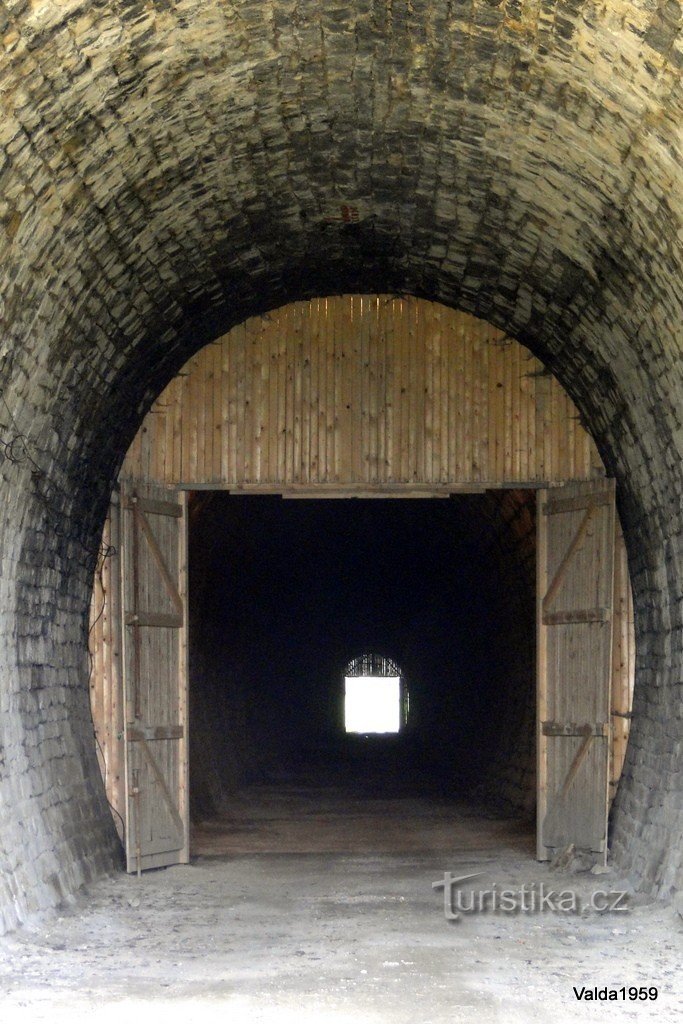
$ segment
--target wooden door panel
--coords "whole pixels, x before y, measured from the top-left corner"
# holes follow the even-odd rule
[[[538,537],[538,857],[545,860],[570,845],[598,860],[606,857],[606,840],[610,747],[610,706],[615,524],[614,481],[602,479],[539,492]]]
[[[605,764],[608,758],[608,737],[595,732],[587,734],[578,732],[586,724],[577,723],[577,734],[552,737],[552,750],[548,762],[547,777],[548,791],[553,797],[549,802],[543,824],[543,841],[546,848],[560,850],[572,842],[577,850],[603,853],[602,843],[605,829],[604,784]],[[590,786],[595,786],[595,795],[590,790]]]
[[[131,843],[133,858],[132,870],[137,870],[138,848],[142,859],[141,869],[162,866],[158,856],[182,849],[185,843],[185,825],[180,815],[178,794],[180,787],[180,767],[176,739],[149,740],[144,738],[129,740],[127,752],[131,789],[132,812],[131,821]],[[150,858],[155,858],[155,863],[150,863]]]
[[[121,584],[123,619],[123,669],[126,710],[124,736],[126,775],[126,845],[127,869],[132,872],[187,861],[189,855],[187,781],[187,695],[186,524],[185,499],[152,484],[122,484]]]

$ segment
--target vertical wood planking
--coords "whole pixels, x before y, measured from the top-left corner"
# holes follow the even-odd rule
[[[435,304],[436,329],[438,338],[439,366],[438,384],[439,390],[439,413],[438,417],[439,431],[439,453],[438,457],[439,475],[439,481],[445,484],[448,480],[448,454],[450,434],[452,427],[449,400],[449,358],[450,352],[447,338],[444,331],[444,308],[439,304]]]
[[[635,669],[635,640],[633,606],[626,548],[620,525],[617,518],[615,544],[614,613],[613,624],[612,673],[612,697],[611,712],[612,742],[610,772],[610,798],[614,797],[617,784],[622,772],[630,728],[629,716],[632,704]]]
[[[198,424],[197,409],[200,398],[199,389],[201,384],[196,355],[191,362],[186,380],[187,421],[187,428],[186,443],[184,447],[184,457],[183,474],[185,480],[191,480],[197,473]]]
[[[397,363],[398,396],[400,411],[400,415],[398,435],[399,455],[399,465],[398,480],[403,483],[410,479],[409,461],[410,457],[409,419],[410,414],[409,359],[409,327],[408,318],[403,315],[403,299],[396,299],[394,303],[394,320],[398,334]]]
[[[191,358],[150,410],[128,453],[122,476],[172,485],[212,484],[225,487],[335,483],[379,486],[387,482],[427,485],[480,483],[495,486],[589,479],[605,474],[594,444],[582,427],[576,408],[557,382],[527,350],[484,322],[423,299],[348,295],[296,303],[245,322]]]
[[[288,313],[290,320],[290,330],[292,338],[292,350],[291,361],[293,380],[292,393],[292,441],[290,474],[289,481],[293,483],[301,482],[302,446],[303,418],[302,413],[302,388],[304,371],[303,366],[302,343],[301,303],[293,303],[289,308]]]
[[[344,371],[345,357],[345,341],[343,329],[343,311],[341,302],[331,302],[329,307],[334,343],[334,400],[333,415],[334,419],[333,446],[334,453],[332,481],[337,482],[347,478],[353,480],[350,468],[350,449],[352,445],[352,410],[349,406],[351,398],[348,380]]]
[[[398,399],[397,392],[396,347],[397,340],[394,317],[384,314],[390,300],[380,297],[375,299],[376,321],[378,325],[383,325],[384,336],[385,368],[384,430],[383,444],[385,465],[383,479],[390,483],[395,483],[397,479],[397,468],[395,438],[397,421],[396,416]]]
[[[118,495],[114,493],[103,531],[102,544],[102,558],[95,578],[91,603],[89,640],[91,660],[90,694],[98,757],[108,800],[114,812],[114,820],[120,837],[123,837],[122,818],[125,813],[124,801],[122,732],[123,728],[123,703],[120,696],[121,680],[121,647],[119,579],[119,548],[120,544]]]
[[[423,408],[422,423],[423,442],[422,447],[422,463],[418,467],[418,479],[439,479],[435,474],[435,440],[437,411],[435,407],[436,398],[435,391],[435,364],[436,360],[435,343],[435,334],[432,313],[432,303],[421,306],[416,303],[416,313],[418,329],[418,350],[420,361],[418,380],[422,381],[421,391]]]
[[[361,437],[363,426],[362,394],[364,370],[360,356],[359,338],[353,328],[353,304],[356,297],[350,297],[349,301],[339,301],[335,312],[336,344],[337,348],[340,395],[340,414],[336,434],[337,445],[341,455],[337,463],[337,479],[342,480],[358,481],[362,475],[362,442]]]
[[[277,454],[275,471],[273,479],[278,480],[284,480],[286,471],[287,437],[287,342],[285,328],[281,314],[272,313],[270,321],[270,329],[275,332],[276,364],[276,372],[274,382],[277,394]]]
[[[198,447],[198,461],[202,468],[203,477],[207,480],[211,480],[213,465],[213,402],[214,398],[213,375],[213,345],[208,345],[199,353],[201,366],[201,388],[202,394],[200,402],[200,428],[197,436],[203,440]]]
[[[378,359],[379,339],[377,330],[373,330],[374,325],[369,307],[369,298],[360,296],[354,299],[355,308],[360,321],[358,332],[360,343],[361,364],[363,369],[364,386],[361,398],[361,418],[365,431],[365,436],[361,445],[361,479],[370,484],[377,485],[380,481],[378,475],[378,410],[380,382]]]
[[[321,346],[325,364],[325,384],[321,397],[323,401],[324,443],[324,455],[325,471],[323,477],[324,482],[329,483],[333,481],[335,473],[336,399],[335,395],[336,383],[336,368],[334,319],[331,313],[331,300],[325,298],[319,302],[318,313],[318,328],[321,338]]]
[[[376,462],[373,479],[377,483],[387,483],[387,460],[386,437],[387,409],[387,341],[386,324],[378,322],[378,313],[379,309],[377,296],[366,297],[369,336],[374,339],[376,383],[377,395],[374,408],[376,439]]]
[[[310,483],[312,478],[311,468],[313,460],[311,441],[312,398],[312,360],[310,322],[310,304],[301,302],[297,304],[299,308],[301,336],[301,349],[302,365],[301,369],[302,385],[302,391],[301,400],[302,404],[301,423],[300,477],[301,483]]]
[[[571,843],[605,861],[610,761],[610,693],[613,675],[613,613],[615,532],[614,481],[608,480],[575,482],[549,490],[547,503],[543,492],[538,512],[539,528],[538,553],[539,591],[538,642],[539,676],[539,721],[556,730],[539,737],[544,759],[539,763],[539,787],[547,787],[545,797],[539,788],[539,807],[546,801],[545,815],[539,819],[539,856],[545,847],[556,852]]]
[[[461,453],[462,475],[463,480],[471,481],[475,480],[474,463],[474,452],[472,438],[473,406],[475,398],[470,385],[473,372],[473,341],[472,332],[466,331],[462,323],[461,332],[463,359],[460,400],[462,401],[464,411],[463,420],[464,431],[462,440],[463,444]]]
[[[243,411],[243,417],[239,440],[242,446],[242,460],[243,482],[248,483],[257,479],[254,469],[256,456],[255,417],[256,383],[257,369],[254,365],[252,326],[249,322],[243,325],[242,342],[240,348],[242,370],[240,382],[242,389],[239,401]]]
[[[118,686],[110,685],[123,701],[122,717],[111,711],[118,737],[123,732],[125,783],[120,799],[125,823],[127,866],[130,871],[187,861],[189,855],[187,785],[187,687],[186,516],[187,494],[177,497],[161,486],[130,481],[122,483],[122,495],[119,568],[122,588],[116,619],[122,647]],[[146,617],[175,615],[176,623],[164,624],[145,621]]]
[[[189,863],[190,855],[189,802],[189,665],[188,652],[189,646],[188,553],[188,495],[185,491],[180,497],[182,516],[178,532],[178,591],[182,605],[182,626],[178,631],[178,660],[177,673],[178,695],[178,709],[177,720],[183,729],[178,752],[178,780],[179,814],[186,826],[184,830],[184,843],[179,856],[179,863]]]
[[[221,359],[221,460],[221,479],[230,479],[232,475],[230,437],[230,335],[221,339],[220,349]]]
[[[546,629],[543,625],[543,600],[548,588],[548,576],[547,517],[541,512],[547,500],[547,490],[538,490],[536,497],[536,514],[537,526],[536,549],[537,570],[536,587],[536,640],[537,644],[536,667],[537,674],[536,697],[537,708],[536,714],[537,790],[537,823],[536,827],[537,859],[540,861],[548,859],[548,852],[542,841],[543,825],[547,810],[548,786],[547,753],[547,739],[542,728],[542,723],[548,719],[548,658]]]
[[[521,479],[530,479],[530,453],[533,446],[532,439],[529,435],[533,422],[529,415],[530,397],[531,388],[528,375],[529,357],[528,351],[520,347],[518,353],[520,400],[519,404],[519,436],[520,456],[519,471]]]
[[[121,836],[125,794],[123,788],[123,703],[121,697],[121,650],[120,629],[121,617],[119,560],[120,542],[120,509],[117,493],[112,498],[109,515],[109,540],[112,547],[107,561],[106,576],[108,588],[105,598],[105,611],[107,615],[108,652],[105,670],[107,674],[108,697],[105,709],[107,725],[107,740],[108,746],[106,788],[108,798],[117,815],[115,822]]]

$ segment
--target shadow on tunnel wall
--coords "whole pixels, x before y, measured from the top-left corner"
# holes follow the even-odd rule
[[[190,505],[190,637],[191,809],[195,821],[228,812],[231,800],[249,783],[303,776],[390,795],[429,793],[468,799],[480,809],[531,816],[535,800],[535,618],[535,497],[532,491],[504,491],[439,500],[284,500],[278,497],[231,496],[217,492],[195,494]],[[346,735],[343,726],[343,669],[350,658],[366,650],[394,657],[406,675],[410,696],[409,721],[397,737],[369,738]]]

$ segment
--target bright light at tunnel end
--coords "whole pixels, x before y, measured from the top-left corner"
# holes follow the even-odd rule
[[[387,734],[399,732],[401,723],[401,710],[400,677],[370,676],[346,676],[345,681],[345,729],[347,733],[366,734]]]

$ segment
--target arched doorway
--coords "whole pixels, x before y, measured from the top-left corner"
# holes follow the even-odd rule
[[[344,697],[344,727],[347,733],[366,735],[378,735],[397,734],[406,724],[408,719],[409,697],[406,676],[394,659],[380,654],[368,652],[351,658],[343,668]]]
[[[576,799],[578,782],[591,789],[591,811],[578,810],[581,823],[591,818],[591,850],[604,858],[608,783],[618,778],[631,695],[633,656],[630,592],[623,556],[619,601],[613,605],[613,558],[622,541],[615,527],[613,490],[594,445],[567,394],[526,349],[487,324],[433,303],[396,297],[351,295],[294,304],[244,323],[194,357],[154,404],[132,445],[121,474],[122,520],[111,526],[130,553],[130,579],[145,543],[164,605],[157,608],[122,607],[118,615],[94,616],[95,650],[115,650],[117,620],[128,630],[132,661],[123,653],[123,676],[135,677],[141,630],[166,630],[174,652],[182,641],[182,624],[169,621],[182,588],[179,542],[171,537],[172,556],[165,557],[148,519],[153,515],[181,523],[184,514],[168,510],[168,491],[221,490],[243,494],[278,494],[288,498],[448,498],[450,494],[498,492],[513,487],[539,495],[543,589],[539,590],[538,636],[544,650],[556,639],[564,651],[596,649],[600,672],[599,710],[562,705],[562,656],[540,659],[539,696],[546,704],[538,726],[539,777],[539,857],[572,839],[562,832],[549,843],[542,840],[542,825],[551,809],[556,821],[567,820],[557,805]],[[145,752],[148,778],[166,801],[168,833],[183,815],[165,793],[164,773],[150,749],[150,742],[164,743],[181,796],[186,763],[186,723],[170,718],[133,723],[122,749],[115,717],[131,706],[130,697],[106,708],[106,695],[127,681],[98,683],[92,689],[111,801],[132,822],[139,811],[141,787],[132,776],[132,750]],[[597,692],[587,683],[574,689],[590,704]],[[598,565],[603,573],[582,592],[582,579]],[[141,862],[129,828],[129,867]],[[110,769],[108,761],[129,764],[125,780]],[[106,621],[112,633],[108,641],[96,633]],[[610,722],[619,716],[619,737]],[[187,857],[186,826],[181,856]],[[589,599],[597,586],[601,600]]]

